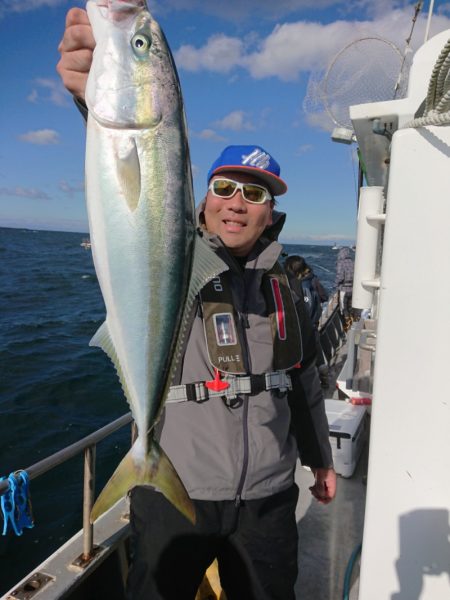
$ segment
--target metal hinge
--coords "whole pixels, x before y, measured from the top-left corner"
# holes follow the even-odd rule
[[[55,580],[55,578],[44,573],[37,572],[32,575],[21,585],[8,594],[5,600],[30,600],[50,582]]]

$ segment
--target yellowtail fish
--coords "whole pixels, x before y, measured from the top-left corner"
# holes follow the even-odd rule
[[[86,190],[91,242],[95,267],[106,308],[106,320],[90,342],[106,352],[114,364],[138,429],[138,438],[99,496],[91,513],[92,522],[136,485],[151,485],[157,488],[191,521],[195,520],[193,505],[171,462],[154,438],[153,429],[161,414],[165,398],[180,356],[187,321],[196,295],[205,283],[223,270],[223,263],[207,247],[195,230],[191,170],[181,90],[173,59],[163,32],[148,10],[144,0],[89,0],[87,10],[96,42],[93,61],[86,89],[86,102],[89,110],[86,149]]]

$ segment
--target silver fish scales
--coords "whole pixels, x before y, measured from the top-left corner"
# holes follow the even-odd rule
[[[92,522],[136,485],[154,485],[192,522],[195,517],[192,503],[172,464],[153,436],[153,429],[160,416],[180,353],[188,315],[195,297],[203,285],[223,270],[224,265],[207,247],[195,231],[191,170],[181,89],[172,56],[163,32],[148,10],[144,0],[90,0],[86,6],[93,29],[96,45],[86,90],[86,102],[89,110],[86,147],[86,191],[91,241],[95,267],[106,308],[106,320],[90,342],[106,351],[114,364],[138,428],[138,438],[97,499],[91,514]]]

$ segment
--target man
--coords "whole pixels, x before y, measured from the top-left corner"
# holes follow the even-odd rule
[[[282,249],[276,240],[286,216],[274,210],[274,196],[284,194],[287,188],[275,159],[260,146],[228,146],[208,171],[208,191],[197,211],[199,233],[227,265],[228,270],[202,288],[187,340],[181,368],[170,390],[157,432],[161,443],[185,485],[196,509],[196,526],[191,524],[158,492],[148,487],[135,487],[131,493],[131,563],[127,596],[133,600],[193,599],[207,567],[217,556],[222,585],[229,600],[293,600],[297,568],[297,531],[295,513],[298,491],[293,478],[298,453],[304,465],[310,465],[316,480],[310,491],[320,502],[329,503],[335,495],[336,477],[333,467],[324,404],[314,366],[315,359],[314,332],[301,299],[295,306],[286,278],[277,261]],[[68,12],[58,69],[65,85],[82,104],[94,43],[86,14],[78,8]]]
[[[303,295],[304,300],[314,327],[316,343],[316,363],[322,388],[326,390],[329,386],[328,375],[329,375],[328,366],[320,342],[319,323],[322,312],[322,303],[328,301],[328,295],[317,276],[302,256],[296,255],[290,255],[285,259],[284,266],[292,290],[299,296]]]
[[[297,290],[299,294],[303,293],[305,302],[307,305],[309,314],[314,326],[318,328],[322,312],[322,304],[328,300],[328,295],[319,279],[315,274],[312,268],[308,265],[303,257],[298,255],[289,255],[284,262],[284,266],[292,288]]]
[[[350,327],[355,316],[352,306],[352,298],[354,267],[354,262],[351,256],[351,251],[349,247],[344,247],[339,250],[337,257],[335,285],[339,295],[340,308],[344,321],[344,330],[347,331]]]

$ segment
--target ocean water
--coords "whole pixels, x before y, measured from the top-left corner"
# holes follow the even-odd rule
[[[104,319],[104,306],[93,265],[91,252],[79,246],[85,236],[81,234],[0,228],[0,477],[20,468],[26,468],[101,427],[129,410],[113,367],[103,351],[88,346],[89,341]],[[33,529],[26,529],[20,538],[11,533],[0,537],[0,594],[2,594],[72,535],[82,527],[82,456],[71,460],[31,482],[30,488],[35,524]],[[332,291],[335,272],[336,253],[330,247],[307,245],[285,245],[285,253],[303,255],[328,291]],[[131,431],[126,427],[97,447],[97,492],[101,489],[129,445]]]

